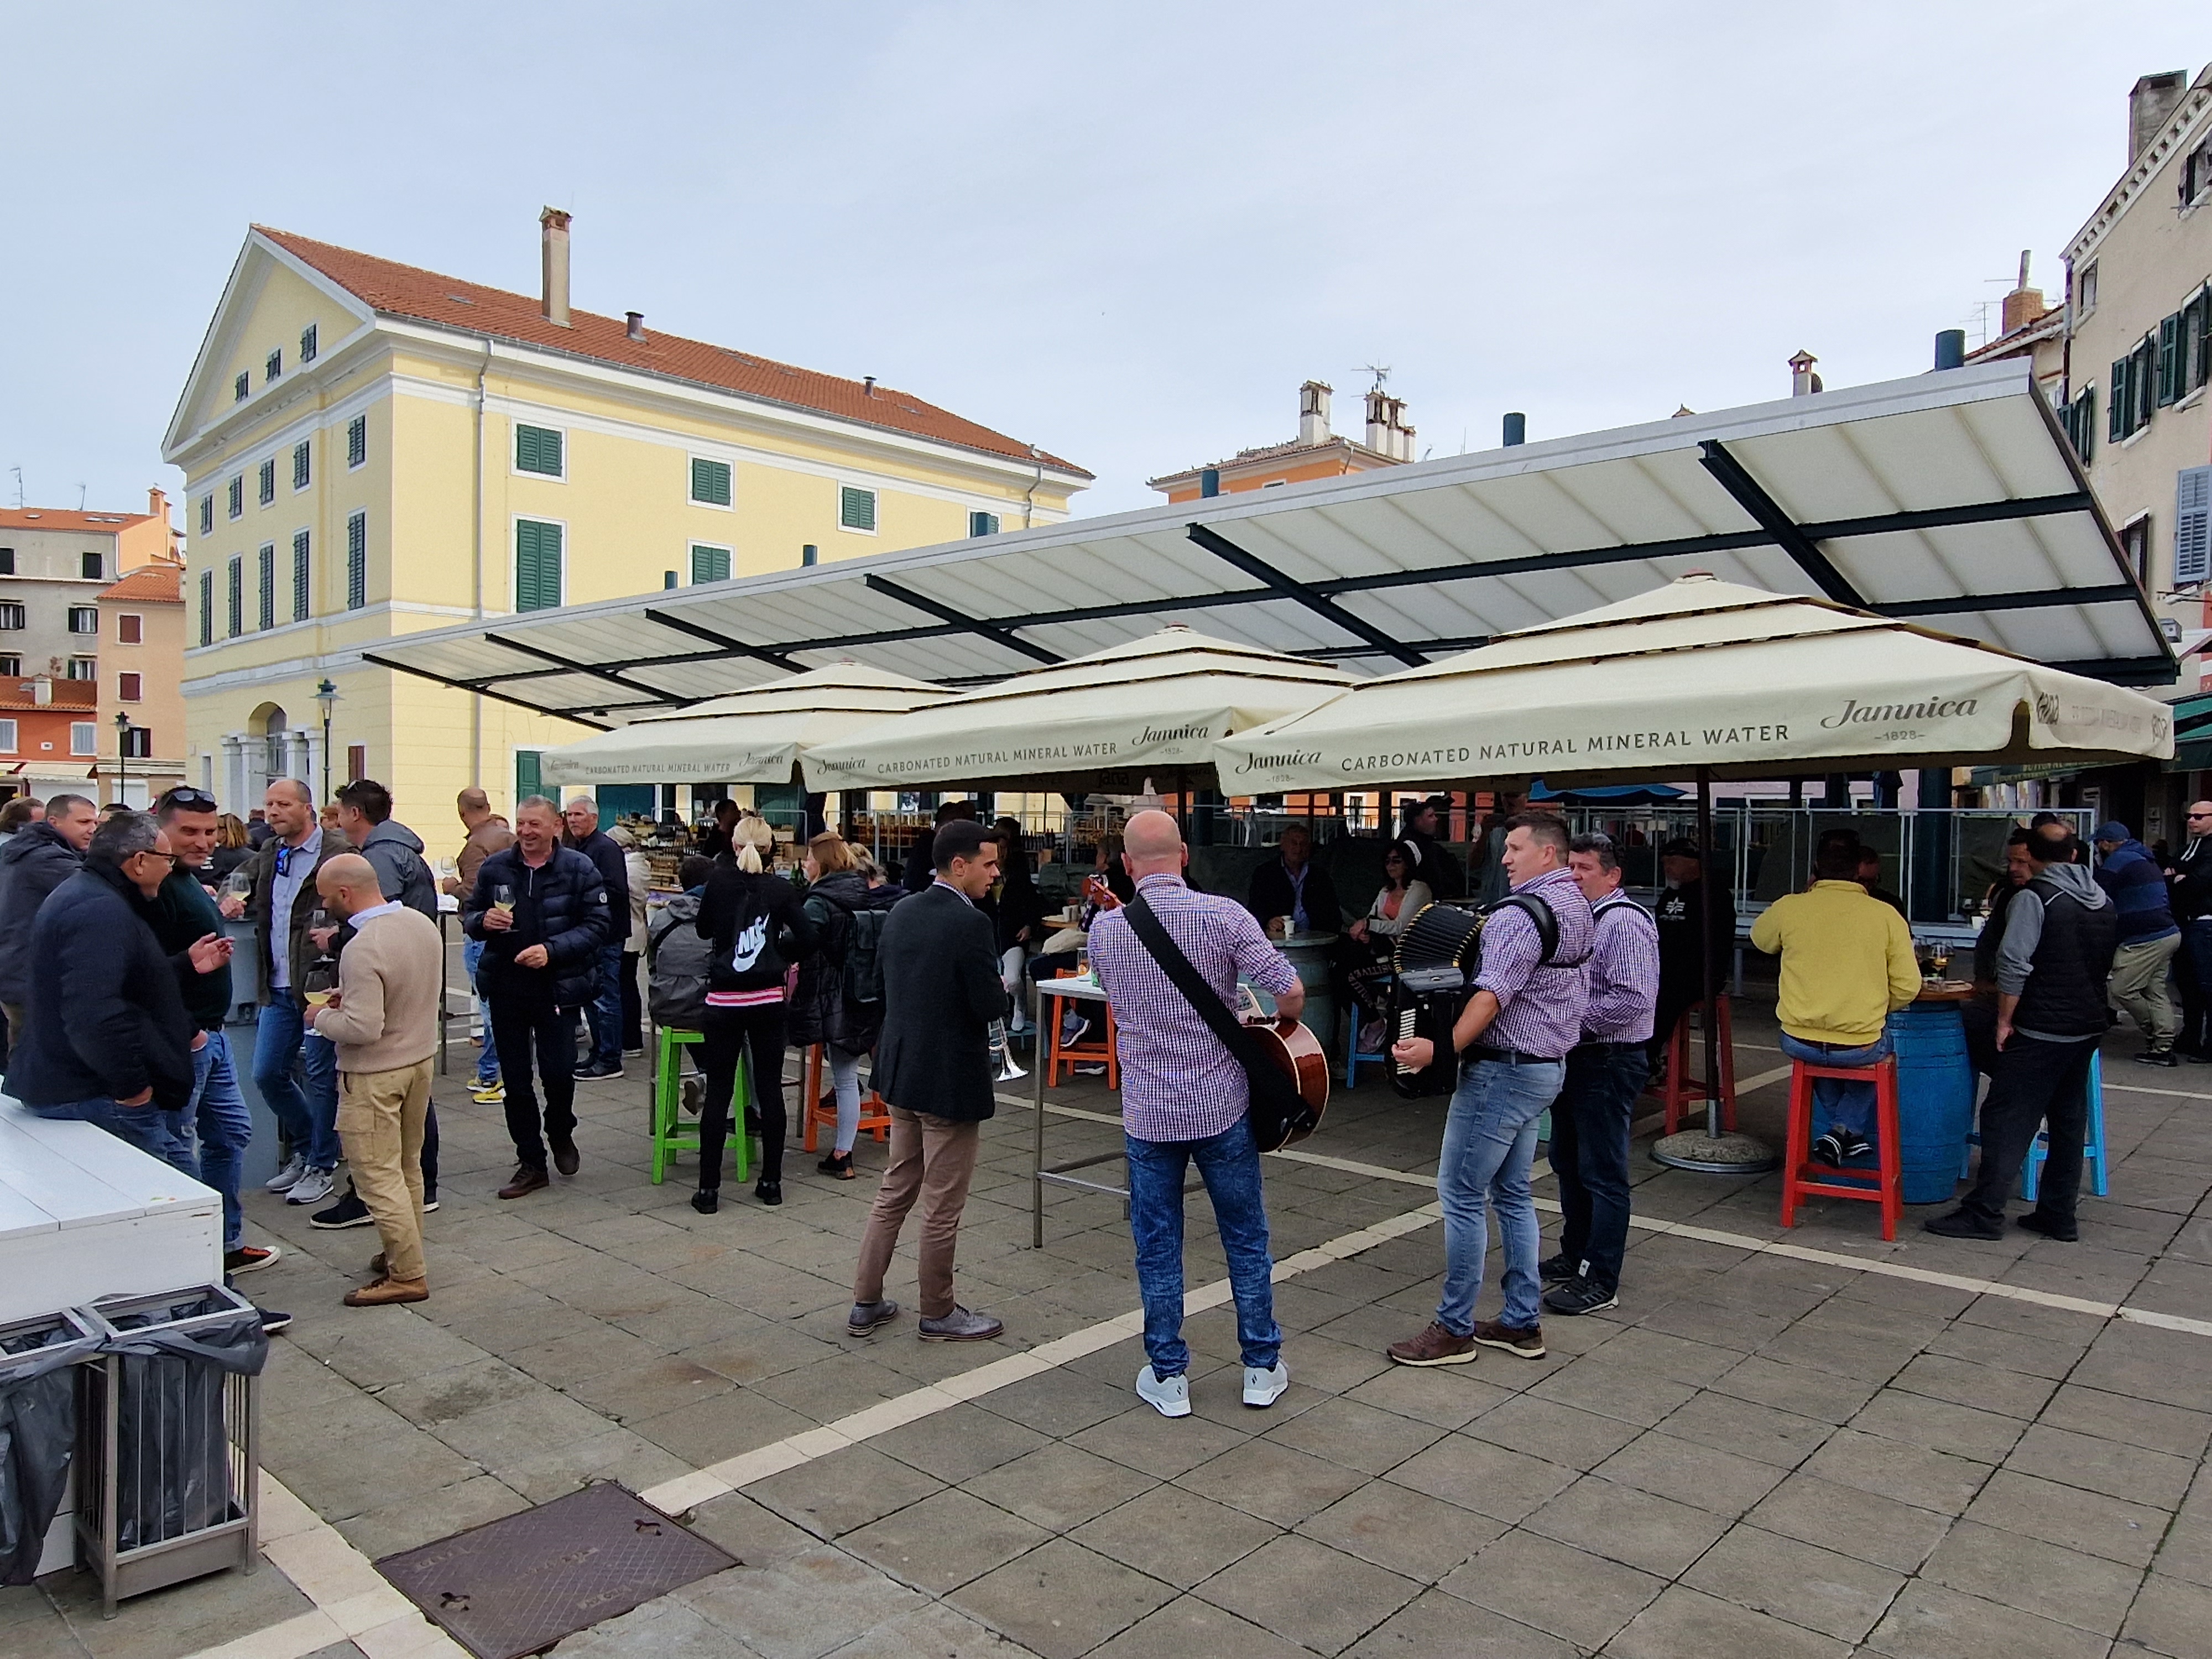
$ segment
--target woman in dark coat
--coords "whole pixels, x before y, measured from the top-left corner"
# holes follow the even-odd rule
[[[860,1061],[874,1048],[884,1013],[880,983],[856,988],[848,969],[856,942],[865,936],[871,953],[884,914],[906,895],[901,887],[868,884],[852,849],[836,831],[826,831],[811,840],[803,866],[809,882],[802,909],[817,931],[819,948],[802,963],[789,1018],[787,1040],[796,1048],[822,1044],[837,1103],[834,1146],[817,1165],[821,1172],[842,1180],[855,1179],[853,1158],[860,1112]]]
[[[787,1126],[782,1081],[787,968],[814,952],[818,934],[789,882],[764,870],[763,860],[773,848],[773,832],[764,819],[749,815],[733,825],[734,863],[718,866],[703,894],[695,927],[710,944],[709,980],[702,1027],[705,1097],[701,1125],[701,1180],[691,1206],[701,1213],[715,1213],[737,1066],[747,1054],[750,1094],[760,1127],[763,1158],[754,1195],[764,1205],[781,1205],[782,1159]]]

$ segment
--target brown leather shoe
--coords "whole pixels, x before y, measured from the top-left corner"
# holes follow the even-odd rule
[[[386,1277],[369,1285],[348,1291],[343,1298],[344,1304],[350,1307],[362,1307],[424,1301],[428,1295],[426,1279],[398,1280]]]
[[[573,1176],[577,1173],[580,1166],[579,1151],[572,1142],[552,1149],[553,1167],[563,1176]]]
[[[373,1279],[380,1279],[387,1276],[386,1254],[380,1250],[372,1259],[368,1270]]]
[[[1414,1337],[1390,1346],[1386,1351],[1388,1358],[1400,1364],[1426,1367],[1472,1363],[1479,1358],[1474,1337],[1455,1335],[1439,1322],[1432,1322]]]
[[[1514,1328],[1495,1321],[1477,1321],[1474,1328],[1473,1340],[1478,1345],[1499,1349],[1525,1359],[1534,1360],[1544,1358],[1547,1351],[1539,1327]]]
[[[544,1168],[519,1164],[513,1176],[507,1185],[499,1189],[497,1195],[501,1200],[517,1199],[545,1188],[550,1185],[550,1178]]]

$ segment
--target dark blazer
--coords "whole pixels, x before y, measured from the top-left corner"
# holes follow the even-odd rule
[[[1247,906],[1263,926],[1273,918],[1291,916],[1296,897],[1288,871],[1279,857],[1255,869],[1248,892]],[[1345,924],[1334,885],[1329,875],[1309,860],[1304,881],[1304,895],[1310,932],[1328,933],[1339,933]]]
[[[988,1027],[1007,1012],[991,920],[954,890],[935,884],[897,904],[886,919],[879,947],[886,1007],[872,1081],[886,1101],[906,1110],[963,1122],[989,1119],[995,1110]]]

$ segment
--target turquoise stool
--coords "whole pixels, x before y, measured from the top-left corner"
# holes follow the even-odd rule
[[[2087,1116],[2083,1158],[2091,1173],[2091,1191],[2094,1196],[2108,1196],[2109,1182],[2102,1092],[2101,1053],[2092,1055],[2087,1083]],[[2039,1128],[2031,1146],[2022,1172],[2022,1198],[2031,1203],[2038,1199],[2039,1170],[2048,1153],[2048,1128]],[[1960,1179],[1970,1172],[1971,1150],[1961,1156]],[[1970,1132],[1966,1139],[1968,1148],[1980,1145],[1978,1132]]]
[[[678,1152],[697,1152],[701,1146],[696,1124],[687,1129],[682,1127],[682,1048],[703,1042],[702,1033],[663,1027],[659,1030],[651,1133],[653,1147],[652,1182],[661,1185],[666,1168]],[[744,1113],[751,1100],[747,1059],[741,1054],[734,1083],[731,1111],[732,1133],[728,1136],[734,1161],[734,1179],[741,1185],[748,1177],[755,1152],[755,1142],[744,1130]]]
[[[1387,1048],[1380,1051],[1364,1051],[1359,1048],[1358,1040],[1363,1010],[1357,1002],[1348,1000],[1344,1083],[1347,1090],[1356,1086],[1357,1070],[1361,1064],[1379,1065],[1386,1063],[1389,1058]],[[1387,977],[1382,983],[1391,982]]]

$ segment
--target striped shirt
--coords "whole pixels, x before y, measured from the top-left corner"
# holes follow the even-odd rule
[[[1589,1001],[1582,1020],[1584,1039],[1601,1042],[1647,1042],[1653,1034],[1655,1006],[1660,973],[1657,931],[1650,914],[1634,900],[1615,894],[1594,907],[1594,939],[1590,959],[1585,969]]]
[[[1121,909],[1102,913],[1088,933],[1090,957],[1117,1020],[1123,1123],[1129,1136],[1145,1141],[1175,1142],[1208,1139],[1233,1127],[1249,1110],[1249,1088],[1243,1067],[1155,963]],[[1279,995],[1298,983],[1297,974],[1243,905],[1224,897],[1193,892],[1176,874],[1158,873],[1144,877],[1137,890],[1197,972],[1233,1012],[1240,973],[1256,987]]]
[[[1475,985],[1497,997],[1502,1010],[1476,1046],[1505,1048],[1547,1058],[1563,1058],[1580,1040],[1588,992],[1584,969],[1593,941],[1590,908],[1569,870],[1551,870],[1511,889],[1516,895],[1530,894],[1547,905],[1558,923],[1558,944],[1551,964],[1542,963],[1542,939],[1534,921],[1518,908],[1498,910],[1486,921],[1481,936],[1481,969]]]

